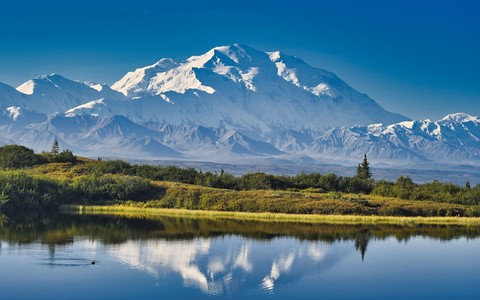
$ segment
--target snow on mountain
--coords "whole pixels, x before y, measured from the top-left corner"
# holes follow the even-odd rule
[[[116,90],[122,93],[126,96],[130,97],[139,96],[143,95],[148,88],[149,82],[159,73],[165,72],[178,66],[178,63],[172,59],[164,58],[156,63],[150,66],[139,68],[132,72],[128,72],[125,76],[113,85],[112,84],[112,89]]]
[[[0,107],[0,125],[19,126],[25,126],[32,123],[36,123],[44,121],[47,119],[47,115],[36,113],[38,112],[31,111],[25,108],[17,106],[10,106],[8,107]]]
[[[326,131],[318,137],[313,137],[310,145],[304,143],[292,142],[292,137],[282,138],[278,136],[273,141],[273,145],[280,149],[291,150],[292,153],[304,153],[313,156],[331,157],[354,161],[360,159],[365,153],[375,161],[437,161],[454,160],[459,163],[467,163],[480,160],[480,118],[465,114],[454,114],[446,117],[441,120],[433,122],[429,120],[402,122],[386,126],[381,124],[376,124],[367,126],[337,127]]]
[[[47,75],[41,76],[26,82],[17,87],[17,91],[28,96],[21,104],[26,107],[37,112],[45,114],[50,114],[58,112],[63,112],[71,108],[92,100],[108,97],[118,100],[126,99],[124,95],[107,87],[109,86],[90,83],[86,83],[70,80],[57,74]]]
[[[480,120],[480,118],[476,116],[472,116],[464,113],[457,113],[453,114],[450,114],[445,117],[438,122],[444,123],[461,123],[465,124],[471,122],[473,123],[471,124],[478,124]]]
[[[69,115],[56,114],[49,117],[39,114],[30,122],[24,122],[22,126],[17,126],[20,116],[27,120],[31,112],[22,113],[20,107],[9,107],[0,114],[0,142],[6,143],[14,141],[38,150],[49,150],[53,139],[57,138],[63,147],[69,148],[82,155],[155,159],[169,158],[205,161],[228,162],[251,157],[276,157],[281,160],[295,159],[300,156],[309,161],[316,160],[349,163],[358,162],[366,153],[372,162],[384,162],[396,164],[404,164],[417,161],[429,162],[454,161],[458,163],[475,163],[480,161],[480,118],[471,116],[455,114],[438,121],[405,121],[390,125],[376,124],[366,126],[336,127],[327,130],[279,131],[269,138],[257,139],[249,137],[233,129],[205,127],[197,125],[174,125],[159,122],[137,123],[124,116],[114,115],[106,117],[95,115]]]
[[[152,65],[128,73],[111,87],[103,84],[73,81],[56,74],[35,78],[15,88],[0,83],[0,143],[20,143],[38,151],[49,150],[54,139],[58,139],[62,146],[82,155],[154,159],[170,159],[227,162],[243,160],[271,158],[276,161],[311,164],[315,161],[358,162],[366,153],[372,162],[399,164],[415,162],[450,162],[476,164],[480,163],[480,118],[461,113],[449,115],[438,121],[413,121],[403,116],[386,111],[366,95],[358,92],[331,72],[312,67],[299,58],[279,52],[262,52],[243,45],[235,45],[216,47],[203,54],[179,62],[166,58]]]
[[[134,104],[120,103],[110,100],[97,103],[89,103],[88,107],[76,106],[69,114],[91,114],[102,115],[106,110],[109,115],[123,115],[138,123],[147,122],[163,122],[174,125],[198,125],[207,127],[230,128],[253,137],[264,136],[275,130],[282,129],[302,130],[307,128],[316,130],[338,126],[364,125],[380,122],[388,124],[409,119],[400,115],[387,112],[366,95],[357,92],[332,73],[311,67],[300,59],[277,52],[267,53],[236,44],[229,46],[215,47],[203,55],[193,56],[182,62],[176,62],[170,59],[163,59],[154,65],[131,71],[111,87],[135,100]]]
[[[22,103],[28,98],[27,95],[25,95],[19,92],[14,88],[10,86],[0,82],[0,107],[6,107],[11,106],[18,105]]]

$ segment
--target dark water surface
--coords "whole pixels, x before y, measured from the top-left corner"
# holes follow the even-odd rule
[[[0,299],[271,299],[480,299],[480,228],[445,227],[343,226],[220,220],[189,219],[160,217],[154,220],[115,217],[93,216],[56,215],[0,218]]]

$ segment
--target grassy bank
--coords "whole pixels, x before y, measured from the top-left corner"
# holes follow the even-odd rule
[[[198,210],[229,211],[236,212],[302,214],[341,215],[352,215],[403,216],[443,217],[454,216],[465,216],[472,217],[477,215],[479,207],[459,204],[427,201],[406,200],[375,195],[351,194],[331,192],[326,193],[311,189],[298,191],[262,190],[234,191],[225,189],[211,188],[188,184],[156,181],[151,183],[156,187],[158,192],[155,199],[141,202],[129,201],[121,203],[130,206],[148,208],[168,208]]]
[[[406,217],[384,216],[333,215],[292,214],[263,212],[259,213],[222,211],[215,211],[157,208],[135,207],[123,205],[88,206],[76,205],[66,205],[62,207],[62,211],[80,214],[117,215],[117,216],[153,218],[156,216],[165,216],[195,218],[222,219],[250,220],[272,222],[292,222],[307,223],[357,225],[399,225],[404,226],[427,225],[447,225],[470,226],[480,226],[480,218],[454,217]]]
[[[382,217],[432,217],[428,224],[448,224],[450,217],[480,217],[480,205],[474,197],[472,201],[458,201],[454,196],[458,187],[433,182],[428,187],[435,191],[437,200],[430,200],[427,194],[418,193],[420,199],[401,199],[395,196],[389,196],[387,183],[368,181],[380,187],[385,195],[341,192],[339,188],[332,191],[316,186],[328,179],[337,178],[332,175],[299,175],[285,180],[304,182],[303,186],[297,183],[296,188],[273,189],[268,185],[257,185],[272,175],[260,174],[248,174],[242,177],[244,181],[242,189],[234,189],[205,186],[204,179],[211,175],[193,170],[174,167],[160,167],[137,165],[133,166],[121,161],[100,161],[77,158],[75,163],[48,163],[17,170],[0,170],[0,210],[12,214],[20,211],[54,209],[60,205],[104,205],[119,204],[125,207],[145,209],[169,209],[169,214],[174,209],[193,211],[214,211],[249,219],[257,219],[254,215],[261,215],[260,219],[275,219],[294,220],[305,219],[313,223],[317,217],[326,223],[332,215],[332,223],[362,223],[383,222],[393,224],[417,221],[402,218],[397,221],[382,221]],[[477,188],[460,189],[461,193],[470,191],[473,198]],[[445,193],[444,187],[452,187],[452,193]],[[214,178],[231,178],[224,173]],[[340,215],[345,217],[343,221],[337,221]],[[360,221],[358,216],[368,216]],[[443,221],[438,221],[434,217],[441,217]],[[245,215],[241,213],[253,213],[253,215]],[[321,217],[315,215],[326,215]]]

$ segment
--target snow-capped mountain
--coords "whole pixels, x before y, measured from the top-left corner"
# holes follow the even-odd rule
[[[41,76],[28,81],[17,87],[18,91],[27,96],[22,105],[40,113],[49,114],[58,112],[62,113],[71,108],[92,100],[108,97],[120,100],[126,99],[122,94],[113,90],[106,85],[73,81],[56,74],[52,74],[47,76]]]
[[[467,163],[480,160],[480,118],[460,113],[449,115],[442,119],[434,122],[430,120],[420,121],[406,121],[390,125],[376,124],[365,126],[343,127],[337,127],[321,132],[284,132],[271,139],[271,143],[278,149],[293,153],[301,153],[316,157],[328,157],[336,159],[347,160],[352,157],[360,158],[364,153],[378,161],[427,161]]]
[[[73,81],[56,74],[37,77],[15,88],[0,83],[0,144],[19,143],[38,150],[49,150],[54,139],[58,139],[63,148],[68,148],[81,155],[131,158],[188,160],[229,162],[248,161],[254,158],[309,163],[331,161],[356,164],[366,153],[372,162],[401,163],[419,162],[480,163],[480,118],[464,114],[453,114],[437,121],[412,121],[405,117],[386,111],[367,95],[357,92],[333,73],[310,66],[301,59],[278,52],[264,52],[236,44],[229,46],[216,47],[203,54],[181,61],[165,58],[152,65],[129,72],[112,86],[88,82]]]
[[[153,65],[138,69],[127,74],[111,87],[136,101],[119,103],[111,99],[105,99],[99,102],[93,102],[68,110],[69,115],[91,114],[104,115],[123,115],[138,123],[151,122],[162,122],[174,125],[196,125],[219,128],[232,128],[252,136],[260,135],[265,136],[273,131],[289,129],[298,130],[328,128],[334,126],[364,125],[378,122],[389,124],[409,119],[400,115],[387,112],[366,95],[356,91],[332,73],[324,70],[313,68],[300,59],[277,52],[268,53],[235,44],[230,46],[217,47],[200,56],[193,56],[182,62],[176,62],[171,59],[163,59]]]

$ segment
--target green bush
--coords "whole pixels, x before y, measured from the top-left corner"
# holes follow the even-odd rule
[[[73,184],[73,189],[87,201],[125,200],[138,200],[145,199],[152,187],[150,185],[149,181],[143,178],[132,176],[104,174],[105,175],[91,175],[79,177]]]
[[[63,199],[69,195],[69,191],[68,186],[59,182],[50,179],[35,177],[23,172],[11,172],[0,172],[0,209],[4,211],[15,211],[33,209],[49,209],[54,208],[61,203]]]
[[[107,161],[102,161],[93,165],[93,167],[91,171],[91,173],[98,174],[124,174],[129,175],[129,171],[132,167],[129,163],[119,160],[105,160]]]
[[[19,168],[32,167],[40,162],[40,158],[34,154],[33,150],[23,146],[15,145],[8,145],[0,147],[0,169],[15,169]]]
[[[383,180],[378,181],[373,189],[372,194],[388,197],[398,198],[408,200],[418,200],[454,203],[466,205],[480,205],[480,186],[478,185],[474,188],[467,186],[463,187],[447,182],[434,181],[422,184],[416,184],[408,177],[400,176],[395,183]]]

